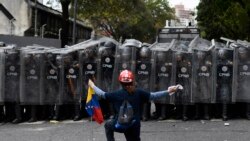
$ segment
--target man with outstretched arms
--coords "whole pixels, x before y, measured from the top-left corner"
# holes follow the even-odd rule
[[[114,132],[117,132],[124,133],[125,137],[127,141],[140,141],[140,125],[141,127],[140,121],[141,113],[142,109],[141,108],[143,103],[152,100],[163,97],[170,94],[170,95],[174,93],[179,89],[181,89],[181,85],[172,86],[168,87],[168,90],[155,92],[148,92],[144,90],[135,87],[134,76],[132,72],[128,70],[122,70],[118,78],[122,88],[113,92],[105,92],[103,91],[99,88],[90,80],[89,79],[88,85],[93,88],[96,94],[102,98],[106,99],[114,105],[115,115],[114,119],[112,119],[108,120],[105,124],[105,134],[106,132],[107,141],[114,141]]]

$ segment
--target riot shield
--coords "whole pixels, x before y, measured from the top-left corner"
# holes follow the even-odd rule
[[[212,87],[213,80],[212,63],[212,49],[213,47],[210,41],[205,40],[200,38],[195,38],[197,39],[193,40],[190,46],[191,47],[193,51],[192,70],[192,101],[190,102],[197,103],[211,103],[211,97],[213,88]]]
[[[96,71],[97,75],[96,82],[99,87],[103,90],[107,92],[112,91],[112,87],[111,87],[115,63],[115,56],[116,50],[119,44],[118,42],[112,39],[107,39],[105,40],[100,42],[98,49],[96,61],[97,61],[97,67],[98,69]],[[114,114],[113,105],[106,100],[104,99],[100,99],[100,105],[102,109],[104,116],[104,117],[108,117]],[[87,86],[87,82],[85,85]]]
[[[137,86],[147,91],[150,91],[150,85],[151,67],[151,51],[149,47],[150,46],[144,46],[144,45],[139,49],[138,49],[136,57],[138,59],[136,59],[135,76],[135,81]]]
[[[249,89],[250,79],[250,70],[249,72],[250,64],[250,51],[249,46],[240,42],[237,44],[235,44],[234,62],[233,64],[234,68],[233,75],[233,93],[236,93],[235,97],[233,100],[237,100],[232,102],[244,102],[249,103],[250,101]]]
[[[60,105],[61,104],[66,104],[75,103],[75,100],[79,100],[80,95],[79,84],[79,65],[77,52],[74,51],[69,49],[63,49],[65,50],[60,50],[58,53],[57,51],[53,52],[52,53],[56,55],[56,63],[58,68],[59,92],[59,93],[56,98],[56,103]]]
[[[133,39],[127,39],[122,45],[117,48],[115,60],[115,65],[113,78],[112,83],[112,90],[118,90],[116,89],[120,88],[120,84],[118,82],[118,77],[121,71],[126,69],[132,71],[134,74],[135,72],[135,70],[136,50],[141,47],[142,43],[140,41]]]
[[[5,57],[4,50],[2,49],[0,49],[0,65],[1,63],[0,68],[0,104],[1,106],[4,102],[4,82],[5,84],[4,77],[4,72],[5,74],[4,70],[5,71],[4,67],[5,63]]]
[[[42,76],[44,80],[43,87],[43,93],[40,97],[40,103],[43,105],[52,105],[57,103],[56,100],[57,96],[58,98],[59,90],[59,69],[57,65],[56,59],[56,55],[51,52],[54,50],[48,50],[45,55],[45,60],[44,76]]]
[[[212,102],[219,103],[229,103],[233,101],[232,98],[234,97],[232,93],[233,75],[233,58],[234,50],[231,48],[227,47],[227,45],[219,42],[216,42],[215,47],[213,51],[213,64],[212,64],[214,75],[213,85],[213,89]]]
[[[16,49],[6,49],[5,52],[5,64],[4,79],[5,83],[4,86],[5,102],[19,102],[19,93],[20,71],[20,62],[19,51]]]
[[[35,105],[39,105],[40,103],[40,97],[43,91],[42,86],[43,77],[41,76],[44,76],[44,67],[45,63],[44,62],[45,58],[44,51],[40,50],[31,50],[27,49],[29,50],[22,50],[21,53],[21,58],[20,81],[20,101],[22,104]]]
[[[80,67],[81,85],[82,98],[84,101],[87,97],[88,84],[88,80],[91,79],[94,81],[96,80],[97,74],[97,56],[98,44],[95,45],[91,46],[90,46],[85,49],[79,50],[78,49],[78,54],[80,62],[79,61]]]
[[[150,89],[150,85],[151,79],[150,81],[151,71],[151,52],[150,47],[149,49],[150,44],[143,43],[141,48],[137,50],[136,56],[137,60],[136,58],[135,76],[135,80],[137,87],[141,88],[149,92],[151,91]],[[150,101],[146,101],[148,102],[144,102],[142,106],[142,120],[147,121],[150,116],[151,105]]]
[[[102,90],[107,91],[111,91],[111,86],[113,75],[115,62],[115,58],[116,48],[118,47],[119,43],[114,40],[108,40],[103,43],[102,43],[98,49],[97,56],[97,69],[98,67],[97,76],[97,84]]]
[[[175,79],[174,81],[176,84],[180,84],[182,85],[184,89],[182,91],[178,91],[174,96],[175,96],[175,104],[185,104],[183,105],[191,104],[192,98],[192,91],[191,87],[192,81],[192,50],[191,52],[188,46],[190,43],[190,41],[183,41],[179,40],[174,43],[173,48],[174,53],[173,54],[173,65],[176,70],[173,74]]]
[[[173,42],[171,43],[156,43],[151,46],[152,55],[151,58],[152,67],[151,68],[151,82],[150,87],[151,85],[151,91],[157,91],[166,90],[169,86],[174,84],[173,71],[174,73],[175,69],[172,64],[173,61],[172,58],[173,53],[171,49]],[[155,103],[164,104],[172,104],[173,102],[173,98],[175,97],[167,95],[169,96],[167,96],[157,100],[155,100]]]

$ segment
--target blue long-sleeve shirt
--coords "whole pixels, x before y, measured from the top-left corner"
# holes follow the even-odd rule
[[[149,100],[155,100],[165,96],[169,94],[166,89],[165,91],[151,92],[150,91],[150,95]],[[95,88],[93,88],[96,94],[102,98],[106,99],[105,94],[107,92],[105,92],[96,86],[93,87]]]
[[[113,103],[116,113],[118,113],[119,109],[123,102],[125,100],[129,101],[133,108],[135,119],[138,119],[136,120],[140,121],[141,108],[141,104],[148,101],[157,99],[165,96],[169,94],[168,93],[167,91],[149,92],[146,91],[141,89],[135,89],[135,91],[133,94],[129,94],[126,90],[122,88],[122,89],[112,92],[105,92],[96,86],[93,87],[95,88],[93,88],[96,94],[101,97],[108,100],[109,102]]]

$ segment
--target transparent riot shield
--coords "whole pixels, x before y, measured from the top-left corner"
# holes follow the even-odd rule
[[[147,91],[150,91],[150,85],[151,67],[151,51],[149,47],[147,46],[142,46],[139,50],[138,48],[137,55],[135,73],[135,78],[136,84],[138,87],[143,89]]]
[[[116,50],[119,44],[117,41],[109,39],[109,40],[106,39],[105,41],[101,41],[99,46],[97,54],[98,54],[97,58],[97,76],[96,81],[98,86],[103,90],[107,92],[113,91],[112,90],[112,80],[114,71],[115,61],[115,56]],[[114,110],[113,106],[108,100],[100,99],[99,103],[100,103],[101,108],[104,115],[104,117],[109,117],[114,114]]]
[[[173,53],[171,49],[172,44],[168,43],[155,43],[157,44],[153,44],[151,48],[152,54],[151,60],[152,64],[151,71],[151,91],[157,91],[166,90],[169,86],[174,84],[173,72],[175,71],[172,64],[172,57]],[[173,104],[173,98],[175,97],[171,96],[167,95],[167,96],[157,100],[155,100],[155,103],[164,104]]]
[[[136,59],[135,75],[135,79],[136,85],[137,87],[149,92],[152,90],[150,90],[151,74],[151,66],[152,68],[151,61],[151,52],[150,47],[149,49],[150,44],[143,43],[141,48],[137,50]],[[147,120],[149,119],[151,111],[151,102],[149,101],[142,103],[142,120],[146,121]]]
[[[97,83],[100,88],[105,91],[111,91],[112,89],[111,87],[113,75],[115,63],[115,57],[116,49],[118,46],[118,42],[105,41],[103,45],[100,46],[98,50],[97,67],[98,68],[97,75]]]
[[[192,91],[191,87],[192,81],[192,53],[189,48],[188,46],[190,42],[191,41],[179,41],[181,40],[174,42],[173,52],[174,50],[173,57],[173,65],[176,70],[173,75],[174,75],[175,80],[173,81],[177,84],[181,84],[183,86],[183,90],[176,93],[175,94],[175,104],[185,104],[183,105],[191,104],[192,98]]]
[[[22,104],[35,105],[39,105],[40,103],[40,97],[43,91],[42,87],[42,80],[43,82],[42,76],[44,76],[44,67],[45,63],[44,62],[45,58],[44,51],[38,50],[22,50],[21,53],[21,59],[20,86],[20,101]]]
[[[249,89],[250,79],[250,69],[249,71],[250,65],[250,51],[249,47],[244,45],[245,44],[236,44],[234,56],[234,60],[233,67],[234,65],[233,78],[233,93],[236,93],[235,97],[233,100],[235,99],[236,100],[232,102],[244,102],[249,103],[250,101]]]
[[[233,98],[232,94],[233,74],[233,58],[234,50],[230,48],[228,48],[225,44],[217,42],[216,41],[215,47],[213,51],[213,70],[214,74],[213,87],[213,94],[212,101],[218,103],[229,103],[233,101],[232,98]]]
[[[192,102],[197,103],[211,103],[212,88],[213,84],[212,86],[213,79],[212,78],[213,74],[212,69],[212,56],[211,52],[208,51],[194,50],[193,57],[193,63],[192,84]]]
[[[116,89],[120,88],[120,84],[118,82],[118,77],[121,71],[126,69],[132,71],[134,74],[135,72],[135,70],[136,50],[141,47],[142,43],[140,41],[133,39],[127,39],[122,45],[117,48],[115,60],[115,65],[113,78],[112,83],[112,90],[118,90]]]
[[[212,83],[213,83],[212,54],[213,45],[212,45],[210,41],[205,40],[203,39],[197,38],[192,41],[192,42],[190,46],[191,47],[193,51],[192,70],[192,102],[195,103],[211,103],[211,99],[213,87]]]
[[[86,100],[87,96],[88,84],[88,80],[91,79],[94,81],[96,81],[97,73],[97,56],[98,44],[95,44],[97,45],[87,47],[86,49],[79,50],[78,53],[79,58],[80,62],[79,61],[80,67],[81,84],[81,88],[82,98],[84,100]]]
[[[44,76],[43,91],[43,95],[40,96],[40,103],[43,105],[49,105],[56,104],[56,98],[58,97],[59,91],[59,69],[56,62],[56,55],[48,51],[45,55],[45,61]]]
[[[5,83],[4,79],[4,75],[5,71],[4,73],[5,69],[4,70],[5,62],[5,54],[3,49],[0,49],[0,65],[1,63],[0,68],[0,104],[1,106],[4,102],[4,83]]]
[[[79,65],[77,52],[73,51],[69,49],[65,49],[58,52],[53,52],[51,53],[56,54],[56,63],[58,67],[59,83],[59,93],[57,97],[56,98],[56,103],[60,105],[61,104],[66,104],[75,103],[75,100],[79,100],[80,95],[79,84]]]
[[[19,51],[15,49],[9,49],[5,50],[5,65],[4,78],[5,82],[4,89],[5,98],[5,102],[19,102],[19,98],[20,80],[20,62]]]

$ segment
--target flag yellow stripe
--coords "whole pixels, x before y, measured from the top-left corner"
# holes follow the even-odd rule
[[[93,89],[94,88],[88,87],[88,90],[86,103],[87,103],[92,99],[92,95],[95,93]]]

